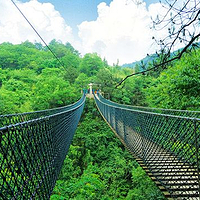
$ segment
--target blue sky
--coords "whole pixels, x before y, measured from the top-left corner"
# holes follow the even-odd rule
[[[65,20],[68,25],[72,27],[75,34],[77,34],[78,28],[77,30],[77,25],[81,24],[84,21],[91,21],[96,20],[97,16],[98,18],[97,11],[97,7],[101,2],[105,2],[108,6],[112,1],[113,0],[38,0],[39,2],[44,3],[52,3],[55,7],[55,9],[59,11],[62,16]],[[160,0],[144,0],[144,1],[148,7],[150,4],[158,2]],[[21,0],[21,2],[28,2],[31,0]]]
[[[62,16],[70,26],[74,27],[74,26],[79,24],[84,21],[88,21],[95,20],[97,17],[97,7],[101,2],[105,2],[109,5],[112,0],[104,0],[106,1],[98,0],[38,0],[39,2],[44,3],[52,3],[55,7],[55,9],[59,11]],[[27,2],[30,0],[22,0],[22,2]]]

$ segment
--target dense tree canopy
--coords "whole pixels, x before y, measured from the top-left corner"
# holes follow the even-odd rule
[[[141,75],[128,80],[120,87],[116,89],[115,87],[118,81],[129,74],[134,70],[126,68],[122,68],[118,66],[108,66],[107,61],[103,60],[96,54],[87,54],[82,58],[78,52],[68,43],[64,45],[60,42],[54,40],[49,44],[64,64],[62,67],[44,46],[38,43],[33,44],[27,41],[19,45],[15,45],[8,43],[4,43],[0,45],[1,49],[0,54],[0,83],[1,105],[0,109],[1,114],[13,112],[19,112],[43,109],[66,105],[76,100],[80,97],[80,90],[83,88],[88,88],[88,84],[93,81],[96,85],[96,88],[100,88],[104,94],[110,94],[106,96],[117,102],[136,105],[142,105],[167,108],[188,109],[198,109],[199,105],[199,67],[200,63],[199,58],[200,52],[197,48],[179,60],[169,65],[165,71],[154,71],[150,72],[146,75]]]
[[[181,109],[198,110],[200,103],[200,96],[199,98],[200,90],[199,92],[200,84],[200,57],[199,59],[200,52],[198,49],[196,51],[184,56],[181,60],[176,62],[174,65],[169,67],[168,69],[161,73],[159,77],[152,79],[150,86],[146,89],[147,95],[147,100],[150,106],[157,107],[172,108]]]
[[[65,45],[53,39],[48,46],[52,49],[63,65],[60,64],[55,57],[53,57],[49,51],[39,43],[33,44],[27,41],[19,45],[15,45],[8,43],[4,43],[0,45],[1,49],[0,54],[0,70],[1,74],[0,81],[1,106],[0,110],[1,114],[20,112],[44,109],[67,105],[77,100],[81,95],[80,90],[87,87],[91,80],[88,78],[97,73],[99,69],[103,67],[104,63],[97,54],[88,54],[83,58],[81,58],[79,53],[68,43]]]
[[[80,71],[90,77],[96,75],[98,71],[102,68],[103,68],[104,64],[101,58],[95,53],[91,54],[89,53],[85,55],[82,60],[80,64]]]

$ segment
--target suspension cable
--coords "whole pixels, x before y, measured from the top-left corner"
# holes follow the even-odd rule
[[[56,59],[63,68],[65,66],[63,64],[53,51],[48,45],[42,37],[34,27],[28,19],[23,13],[13,0],[10,1],[14,4],[14,5],[24,18],[34,31],[45,45],[52,54]]]

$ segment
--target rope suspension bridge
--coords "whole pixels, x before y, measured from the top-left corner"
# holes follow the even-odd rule
[[[103,117],[122,142],[129,150],[138,162],[164,193],[166,197],[178,199],[199,199],[200,195],[199,156],[200,158],[200,136],[199,132],[200,126],[199,112],[148,108],[123,105],[104,99],[99,93],[94,95],[96,104]],[[59,108],[27,113],[0,116],[0,199],[49,199],[60,171],[82,113],[85,102],[85,93],[78,102],[71,105]]]
[[[199,163],[200,153],[199,149],[200,145],[200,125],[199,112],[189,111],[158,109],[121,105],[105,99],[99,94],[95,96],[95,100],[101,114],[122,142],[129,150],[138,162],[164,193],[166,197],[177,199],[200,199],[200,177],[199,173],[200,167]]]

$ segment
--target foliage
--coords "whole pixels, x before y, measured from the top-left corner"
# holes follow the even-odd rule
[[[145,105],[144,101],[143,86],[147,83],[143,83],[142,78],[138,79],[134,79],[126,83],[123,89],[116,90],[114,89],[117,82],[123,77],[130,73],[131,69],[125,68],[120,68],[118,65],[114,67],[110,67],[105,59],[103,60],[95,53],[88,53],[82,59],[79,53],[72,47],[70,43],[65,44],[65,45],[58,41],[52,40],[49,45],[56,55],[61,60],[62,66],[58,62],[50,53],[47,48],[38,43],[33,44],[27,41],[21,44],[15,45],[8,43],[4,43],[0,45],[1,49],[0,54],[0,98],[1,104],[0,109],[0,113],[4,114],[29,111],[52,108],[65,105],[73,102],[80,98],[80,90],[87,87],[90,82],[95,82],[95,89],[101,89],[108,97],[121,103],[141,105]]]
[[[98,71],[102,68],[103,68],[104,64],[100,57],[95,53],[92,54],[88,53],[87,55],[86,53],[82,60],[80,64],[80,72],[84,73],[88,76],[90,77],[96,75]]]
[[[75,80],[75,84],[77,88],[87,88],[89,83],[90,83],[90,79],[87,75],[83,73],[79,73],[79,75]]]
[[[78,52],[68,43],[65,45],[54,40],[50,44],[50,46],[55,52],[68,66],[64,69],[59,64],[55,58],[39,43],[33,44],[27,41],[19,45],[15,45],[8,43],[4,43],[0,45],[1,49],[0,54],[0,99],[1,103],[0,110],[0,114],[14,113],[44,109],[67,105],[74,102],[81,96],[80,91],[74,83],[79,73],[77,70],[81,59]]]
[[[102,92],[108,93],[112,95],[113,89],[114,84],[115,86],[116,79],[114,75],[112,73],[110,69],[111,68],[102,68],[102,70],[101,68],[96,76],[96,80],[94,81],[98,84],[98,88],[100,88]]]
[[[121,88],[116,89],[113,91],[111,99],[114,101],[124,104],[126,104],[138,106],[146,106],[145,89],[146,88],[147,88],[150,82],[150,81],[149,77],[143,76],[138,76],[131,79],[129,79],[125,82]]]
[[[78,95],[70,85],[68,81],[64,81],[60,70],[58,69],[44,69],[40,75],[39,80],[36,84],[34,89],[33,90],[34,95],[36,96],[32,102],[33,104],[32,106],[34,110],[38,110],[56,107],[58,107],[70,104],[71,102],[75,102],[76,98]]]
[[[33,44],[27,41],[21,44],[15,45],[8,43],[2,43],[0,46],[1,49],[0,54],[0,99],[1,103],[0,110],[0,114],[4,114],[29,111],[52,108],[66,105],[72,103],[80,98],[81,94],[81,89],[88,88],[88,84],[92,81],[95,81],[99,70],[104,68],[104,66],[108,66],[106,60],[102,60],[96,53],[91,54],[87,54],[81,59],[79,52],[72,47],[70,43],[62,44],[60,41],[52,40],[49,45],[51,49],[60,60],[62,64],[62,67],[58,61],[51,54],[47,48],[38,43]]]
[[[149,105],[154,107],[171,108],[181,109],[198,110],[199,108],[200,96],[199,98],[200,89],[199,91],[200,85],[200,61],[199,57],[200,53],[200,50],[196,50],[190,54],[186,55],[180,60],[163,72],[161,74],[158,78],[152,78],[151,83],[146,90],[146,94],[147,100]]]

